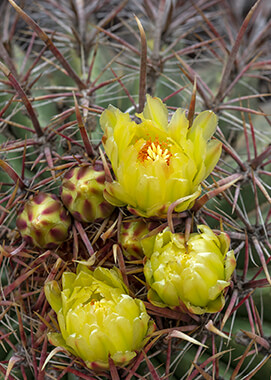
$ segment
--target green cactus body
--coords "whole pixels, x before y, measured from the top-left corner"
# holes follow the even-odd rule
[[[115,207],[111,205],[104,199],[103,194],[105,178],[105,172],[98,166],[93,167],[91,166],[84,166],[82,167],[75,167],[69,170],[64,176],[60,192],[62,201],[74,218],[82,222],[92,222],[97,219],[107,218],[111,214]]]
[[[47,193],[40,192],[36,196],[32,197],[23,205],[19,211],[16,223],[17,227],[25,241],[29,244],[42,248],[54,248],[68,238],[68,233],[71,223],[71,219],[67,210],[63,206],[61,201],[56,195]]]

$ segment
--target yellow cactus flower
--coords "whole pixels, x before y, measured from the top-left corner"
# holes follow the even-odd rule
[[[55,280],[45,284],[45,294],[48,301],[57,314],[60,333],[48,333],[49,341],[54,345],[62,347],[73,354],[83,359],[88,367],[94,370],[105,369],[109,367],[108,359],[110,355],[115,364],[121,366],[128,364],[144,346],[148,340],[148,336],[154,329],[154,324],[148,315],[142,300],[134,299],[128,295],[128,291],[122,280],[119,270],[115,267],[111,270],[99,267],[92,272],[82,265],[78,265],[76,274],[69,272],[64,272],[62,276],[62,291]]]
[[[144,272],[147,283],[150,288],[148,294],[148,299],[155,305],[161,307],[169,307],[173,309],[178,309],[184,312],[188,311],[195,314],[212,313],[217,312],[223,308],[225,302],[224,291],[230,284],[230,279],[235,268],[236,264],[233,250],[228,251],[230,240],[227,234],[222,232],[218,236],[208,227],[204,225],[199,225],[198,229],[201,233],[192,233],[186,243],[183,234],[177,233],[173,234],[167,229],[155,236],[141,240],[141,243],[145,254],[147,258],[144,267]]]
[[[165,218],[169,206],[174,202],[183,198],[182,202],[175,206],[175,212],[180,212],[191,208],[201,191],[201,182],[210,174],[220,157],[222,145],[218,140],[211,139],[217,127],[217,117],[212,111],[205,111],[197,115],[190,129],[184,110],[178,108],[168,124],[168,112],[166,107],[159,98],[153,98],[147,95],[147,100],[143,113],[136,115],[142,120],[139,124],[131,120],[130,116],[111,106],[101,114],[100,123],[105,135],[102,139],[105,150],[111,162],[115,177],[113,182],[105,184],[105,190],[104,195],[108,202],[120,207],[127,205],[129,210],[134,214],[146,217],[156,216]]]

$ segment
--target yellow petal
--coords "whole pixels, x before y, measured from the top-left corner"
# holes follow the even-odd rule
[[[103,140],[103,145],[106,153],[112,165],[113,171],[117,170],[117,169],[119,162],[119,154],[118,147],[112,135],[106,141],[105,143]],[[104,141],[104,138],[103,139]]]
[[[103,327],[105,331],[107,336],[109,336],[111,341],[118,348],[115,351],[125,352],[127,349],[132,347],[133,341],[133,326],[134,320],[130,324],[130,320],[120,316],[116,317],[112,312],[112,316],[104,320],[104,325]]]
[[[143,120],[150,120],[154,122],[157,127],[163,130],[167,130],[168,122],[168,112],[167,108],[159,98],[153,97],[147,94],[146,96],[147,100],[144,108],[143,113],[136,115],[139,117]]]
[[[104,197],[107,201],[115,206],[120,207],[122,207],[126,205],[126,204],[130,204],[134,203],[132,199],[130,198],[128,194],[126,194],[121,186],[118,182],[114,181],[111,183],[107,183],[105,184]]]
[[[58,347],[62,347],[69,351],[72,351],[73,355],[74,354],[76,353],[68,347],[64,339],[60,333],[56,333],[50,332],[47,334],[49,342],[53,345],[57,346]]]
[[[216,140],[212,140],[208,142],[207,146],[207,150],[205,160],[204,159],[206,170],[206,176],[205,178],[210,174],[219,160],[222,150],[222,144],[220,141]]]
[[[125,365],[126,364],[132,360],[136,355],[136,352],[127,351],[125,352],[116,352],[116,353],[111,356],[113,357],[111,357],[114,362],[115,363],[121,366]]]
[[[181,299],[185,302],[189,301],[191,304],[196,305],[202,307],[206,306],[208,302],[208,287],[201,277],[200,274],[193,270],[193,268],[185,268],[182,273],[183,278],[182,281],[182,285],[180,295],[181,295]]]
[[[109,128],[114,129],[115,125],[116,125],[118,116],[120,112],[118,109],[111,105],[109,105],[107,109],[102,113],[100,119],[100,123],[101,127],[104,132]]]
[[[169,281],[165,283],[156,281],[158,282],[154,282],[152,286],[152,290],[156,292],[159,296],[163,302],[167,303],[170,306],[178,306],[179,304],[179,300],[178,293],[175,286],[174,286],[173,282],[169,282]]]
[[[185,111],[181,109],[177,109],[175,113],[173,115],[171,120],[169,124],[169,136],[178,144],[184,148],[185,147],[189,123],[185,115]]]
[[[131,195],[134,192],[137,185],[138,179],[141,175],[140,170],[140,166],[137,159],[138,153],[134,146],[130,146],[125,153],[125,157],[120,162],[115,174],[124,192]]]
[[[167,307],[167,304],[162,301],[162,300],[156,292],[151,288],[150,288],[147,294],[147,297],[150,302],[154,305],[158,307],[165,308]]]
[[[103,144],[106,152],[112,163],[114,171],[116,169],[119,161],[123,158],[122,155],[125,150],[129,145],[133,139],[135,134],[136,129],[135,126],[136,126],[135,122],[131,121],[129,114],[123,113],[113,106],[109,106],[109,108],[102,113],[100,120],[100,124],[105,133],[102,139]]]
[[[137,139],[142,138],[144,138],[144,140],[149,140],[150,138],[154,141],[156,138],[160,141],[166,141],[168,135],[166,130],[160,128],[156,123],[151,120],[143,120],[142,123],[136,125],[136,135]]]
[[[127,148],[133,139],[135,134],[136,129],[136,125],[135,122],[131,121],[131,120],[128,114],[123,113],[119,113],[118,117],[117,122],[114,129],[114,139],[117,144],[120,156],[123,152]]]
[[[74,273],[70,272],[64,272],[62,276],[62,286],[63,290],[65,289],[69,289],[71,293],[74,288],[74,283],[76,276]]]
[[[196,117],[188,134],[188,138],[194,141],[195,137],[200,130],[202,134],[203,138],[207,141],[212,137],[216,129],[217,125],[217,116],[211,111],[203,111]]]
[[[154,209],[157,205],[159,208],[162,202],[163,205],[163,189],[160,188],[160,183],[159,178],[155,177],[148,176],[147,174],[142,175],[137,184],[137,188],[135,190],[135,195],[136,205],[140,210],[146,210],[147,215],[150,204]]]
[[[61,292],[60,288],[57,282],[53,280],[54,281],[52,281],[45,283],[44,289],[46,297],[50,305],[55,312],[58,313],[58,312],[61,308],[62,307]]]
[[[205,140],[203,138],[201,130],[200,132],[199,130],[195,137],[193,141],[193,155],[195,163],[198,169],[199,171],[204,162],[206,154],[206,149],[207,145]]]
[[[139,349],[143,346],[144,338],[148,332],[147,329],[147,325],[146,314],[142,314],[134,320],[133,327],[133,332],[132,334],[133,342],[131,346],[134,349]]]
[[[218,234],[219,243],[220,241],[221,252],[225,253],[224,254],[224,255],[228,252],[230,245],[230,239],[228,235],[229,234],[227,234],[223,232],[221,232],[219,236]]]
[[[191,182],[186,178],[180,178],[176,177],[178,178],[170,178],[167,183],[166,201],[172,203],[173,200],[177,200],[191,193]]]
[[[193,207],[195,201],[199,196],[201,192],[201,186],[199,185],[195,192],[194,192],[188,196],[186,196],[190,198],[185,201],[184,201],[174,208],[176,212],[181,212],[187,210],[188,210],[192,207]]]

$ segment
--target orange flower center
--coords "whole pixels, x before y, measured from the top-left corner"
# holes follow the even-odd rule
[[[162,142],[160,143],[157,138],[156,138],[154,142],[150,139],[146,142],[138,153],[138,158],[142,163],[146,160],[153,161],[157,161],[161,160],[165,162],[169,166],[170,158],[172,155],[168,148],[168,144],[166,142]]]

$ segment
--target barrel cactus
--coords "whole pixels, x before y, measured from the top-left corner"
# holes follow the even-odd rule
[[[270,0],[186,1],[160,0],[119,1],[45,0],[33,1],[4,0],[0,5],[0,180],[0,257],[1,317],[0,378],[36,380],[51,379],[148,379],[195,380],[200,378],[219,380],[269,379],[271,371],[270,354],[271,319],[270,298],[271,213],[270,80]],[[99,276],[113,271],[117,276],[117,287],[114,276]],[[130,309],[125,318],[115,310],[122,311]],[[156,331],[148,327],[151,320],[156,324]],[[110,327],[105,335],[105,315]],[[134,321],[142,313],[142,325]],[[99,314],[105,303],[107,314]],[[138,344],[131,344],[133,334]],[[103,339],[90,340],[92,335]]]

